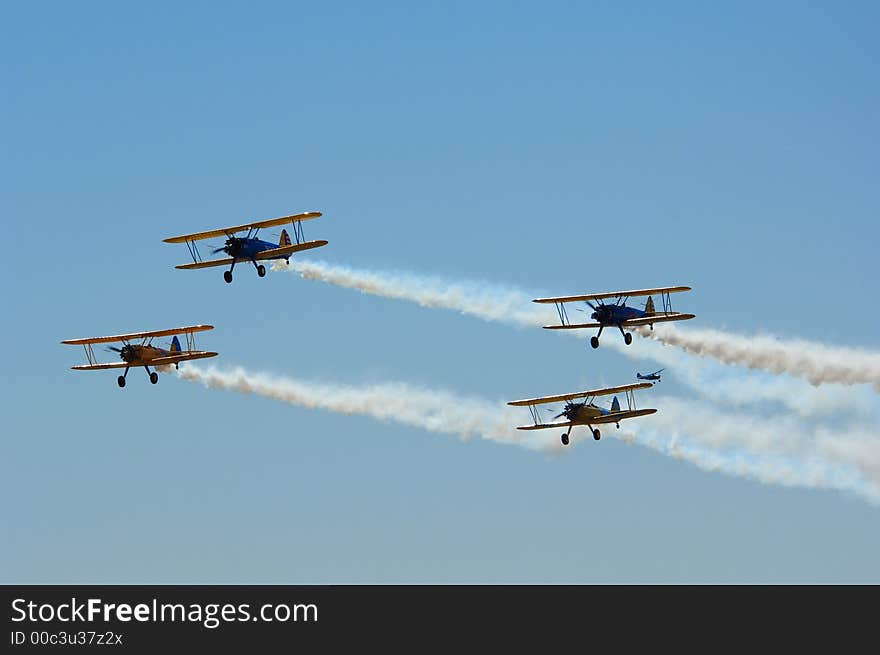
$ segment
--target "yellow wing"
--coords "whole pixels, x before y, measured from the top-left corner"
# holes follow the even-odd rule
[[[653,385],[649,383],[635,383],[621,386],[550,396],[528,399],[511,401],[506,404],[513,406],[523,406],[543,404],[589,397],[607,395],[639,389],[651,388]]]
[[[590,419],[589,424],[599,424],[616,423],[621,420],[643,416],[652,414],[657,412],[657,409],[648,408],[646,409],[632,410],[617,412],[615,412]]]
[[[640,326],[649,325],[662,322],[687,320],[695,318],[694,314],[681,313],[677,312],[659,312],[649,316],[622,321],[622,326]],[[601,327],[601,323],[581,323],[577,324],[558,324],[541,326],[545,329],[558,330],[596,328]]]
[[[114,363],[99,364],[83,365],[75,365],[70,368],[74,370],[99,370],[128,367],[133,366],[125,362],[118,362]]]
[[[70,367],[74,370],[100,370],[129,367],[134,368],[142,366],[158,366],[174,364],[184,361],[199,359],[217,356],[218,353],[206,351],[184,351],[178,354],[155,358],[149,361],[119,362],[97,364],[77,365]]]
[[[213,329],[213,325],[197,325],[195,326],[190,326],[156,331],[140,332],[111,336],[66,340],[62,341],[63,344],[76,345],[114,342],[142,338],[168,336],[185,333],[191,333],[205,331]]]
[[[148,364],[154,366],[158,366],[178,363],[184,361],[214,357],[218,355],[218,352],[202,351],[184,351],[178,354],[155,358],[151,360]]]
[[[254,257],[259,260],[284,257],[293,253],[310,249],[321,247],[329,243],[325,240],[315,240],[297,244],[293,244],[263,251]]]
[[[515,429],[520,430],[536,430],[554,428],[566,428],[574,424],[571,422],[558,422],[560,423],[540,424],[535,424],[524,426],[519,426]]]
[[[287,216],[261,221],[257,221],[246,224],[196,233],[188,234],[164,239],[163,241],[167,243],[179,243],[229,235],[233,233],[245,230],[278,226],[288,223],[297,222],[318,218],[323,215],[321,212],[304,212],[299,214]]]
[[[317,240],[265,250],[255,256],[254,260],[261,260],[284,257],[293,253],[323,246],[329,243],[325,240]],[[223,259],[213,260],[176,265],[175,269],[188,270],[227,265],[232,264],[233,258],[225,258]],[[251,258],[236,258],[236,263],[249,262]]]
[[[623,326],[640,326],[649,325],[655,323],[686,320],[695,318],[694,314],[681,313],[675,312],[661,313],[651,316],[627,320],[623,322]]]
[[[688,286],[674,286],[672,287],[663,287],[647,289],[599,293],[593,294],[545,298],[540,298],[532,301],[536,303],[562,303],[591,300],[596,300],[608,298],[645,296],[660,293],[671,293],[688,291],[692,288]]]
[[[231,264],[233,262],[233,258],[226,258],[222,259],[197,262],[174,266],[175,268],[184,270],[197,269]],[[240,258],[235,261],[241,262],[249,261],[249,259],[242,259]]]
[[[523,426],[518,426],[516,430],[537,430],[553,428],[566,428],[570,426],[584,425],[588,424],[592,425],[617,423],[622,420],[653,414],[657,412],[657,409],[645,409],[617,412],[605,415],[593,417],[588,421],[570,421],[545,424],[535,424]]]

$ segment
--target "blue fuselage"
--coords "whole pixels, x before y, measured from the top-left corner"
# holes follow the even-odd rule
[[[264,241],[257,238],[236,238],[228,240],[224,250],[229,256],[234,257],[238,261],[249,261],[253,260],[255,256],[264,251],[278,248],[279,244]],[[268,259],[287,259],[290,255],[267,258]]]
[[[604,326],[619,326],[626,320],[645,317],[649,315],[645,311],[624,305],[608,304],[610,305],[599,305],[590,317]]]

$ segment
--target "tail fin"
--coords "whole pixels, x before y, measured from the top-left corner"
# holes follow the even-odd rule
[[[652,314],[656,313],[654,304],[652,296],[649,296],[645,306],[645,314]]]
[[[612,402],[611,407],[611,411],[614,412],[619,412],[620,410],[620,405],[617,396],[614,396]]]
[[[173,352],[180,352],[181,350],[181,346],[179,340],[177,336],[174,336],[171,345],[170,351]]]
[[[282,229],[279,243],[279,247],[287,246],[291,245],[291,240],[286,230],[287,229]]]

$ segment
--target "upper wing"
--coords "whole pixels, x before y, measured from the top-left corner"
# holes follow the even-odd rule
[[[544,298],[535,299],[533,302],[538,303],[562,303],[620,297],[631,297],[644,296],[659,293],[671,293],[688,291],[692,288],[688,286],[675,286],[673,287],[663,287],[647,289],[598,293],[594,294],[571,296]]]
[[[231,234],[243,230],[272,227],[281,225],[292,222],[314,219],[322,216],[322,212],[306,212],[298,214],[260,221],[257,221],[246,224],[202,232],[183,235],[164,239],[163,241],[167,243],[178,243],[222,236]]]
[[[668,313],[660,313],[650,316],[639,318],[626,320],[622,322],[624,326],[642,326],[662,322],[687,320],[695,318],[695,314],[690,314],[674,312]],[[557,326],[546,326],[549,327],[559,327]]]
[[[609,394],[620,393],[631,390],[649,388],[653,386],[649,383],[639,383],[620,386],[559,395],[519,400],[511,401],[506,404],[513,406],[524,406],[550,403],[594,396],[609,395]]]
[[[315,240],[297,244],[293,244],[286,246],[265,250],[256,255],[255,259],[259,260],[284,257],[293,253],[323,246],[329,243],[325,240]]]
[[[652,414],[658,411],[655,409],[650,408],[646,409],[630,410],[625,411],[615,412],[589,419],[591,424],[598,424],[615,423],[621,420],[643,416]]]
[[[170,329],[154,331],[133,333],[111,336],[66,340],[60,343],[74,345],[114,342],[142,338],[168,336],[189,332],[191,333],[205,331],[213,329],[213,325],[196,325]]]

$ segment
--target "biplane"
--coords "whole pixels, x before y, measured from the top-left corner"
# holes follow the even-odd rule
[[[662,368],[652,373],[644,374],[637,372],[636,377],[641,380],[655,381],[658,382],[661,380],[661,372],[666,370]]]
[[[195,350],[194,333],[213,329],[212,325],[197,325],[178,328],[146,332],[141,332],[111,336],[66,340],[60,343],[74,345],[83,345],[88,364],[72,366],[72,370],[95,370],[125,368],[124,374],[117,377],[118,387],[125,387],[127,375],[130,367],[143,367],[149,375],[150,382],[155,385],[158,381],[158,374],[154,371],[150,371],[150,366],[156,367],[174,364],[176,368],[183,361],[213,357],[219,353],[207,351]],[[112,343],[119,342],[123,344],[121,348],[110,347],[107,349],[119,353],[121,362],[98,363],[92,348],[92,344]],[[164,336],[173,336],[169,348],[165,349],[152,345],[152,339]],[[185,334],[186,350],[182,349],[178,335]]]
[[[626,345],[632,344],[632,334],[625,331],[625,327],[649,326],[653,330],[654,323],[692,319],[696,315],[671,311],[670,293],[689,291],[692,287],[686,286],[669,287],[560,297],[534,299],[535,303],[555,303],[561,324],[542,326],[546,329],[570,329],[599,328],[598,333],[589,340],[594,349],[599,347],[599,337],[605,327],[617,327],[623,336]],[[566,312],[565,303],[584,301],[592,310],[591,318],[596,322],[588,323],[571,323]],[[628,298],[648,296],[644,310],[625,305]],[[656,311],[652,294],[660,294],[662,302],[662,311]],[[603,300],[614,298],[616,302],[605,304]]]
[[[621,420],[643,416],[655,413],[656,409],[636,409],[634,390],[652,387],[651,383],[638,383],[621,386],[507,402],[511,406],[528,406],[534,425],[518,426],[517,430],[536,430],[562,427],[567,429],[561,436],[562,445],[568,445],[572,428],[577,425],[586,425],[590,430],[594,439],[599,440],[601,436],[599,429],[592,426],[603,424],[614,424],[618,427]],[[553,419],[565,417],[565,421],[546,423],[541,421],[537,406],[557,402],[565,402],[563,409]],[[627,404],[627,410],[622,410],[616,395],[614,397],[608,410],[593,403],[596,397],[624,392]]]
[[[327,245],[328,241],[324,240],[305,241],[301,222],[322,216],[322,212],[306,212],[298,214],[249,223],[231,227],[184,235],[163,239],[167,243],[185,243],[194,262],[175,266],[185,270],[229,265],[229,270],[224,272],[224,280],[231,284],[233,277],[232,273],[236,263],[251,261],[260,277],[264,277],[266,273],[265,266],[259,262],[264,260],[283,259],[289,262],[290,256],[295,253]],[[203,261],[196,242],[205,239],[224,236],[226,240],[224,245],[213,250],[211,254],[223,252],[229,257]],[[286,229],[282,230],[278,244],[257,238],[260,229],[280,226],[290,222],[294,238],[293,243]],[[236,236],[237,232],[247,231],[244,236]]]

